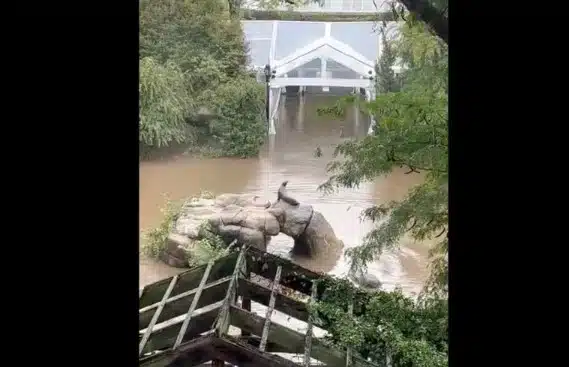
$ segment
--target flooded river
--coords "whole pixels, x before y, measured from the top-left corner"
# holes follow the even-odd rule
[[[161,220],[161,208],[164,204],[164,193],[172,199],[179,199],[198,194],[203,189],[217,194],[251,192],[275,201],[278,187],[282,181],[288,180],[289,193],[301,202],[310,204],[325,216],[347,248],[358,245],[371,228],[373,224],[359,221],[361,211],[371,205],[403,198],[409,188],[421,182],[421,175],[415,174],[404,175],[404,170],[399,170],[386,177],[381,177],[356,189],[344,190],[327,196],[317,190],[318,185],[326,180],[326,165],[331,160],[334,147],[345,139],[355,136],[365,136],[369,126],[368,119],[351,110],[345,120],[334,120],[328,117],[318,117],[317,107],[333,103],[335,96],[308,94],[304,97],[288,96],[280,109],[276,135],[269,138],[258,158],[246,159],[197,159],[181,154],[165,159],[142,162],[140,166],[140,230],[156,226]],[[385,254],[368,268],[382,281],[384,289],[391,290],[398,284],[409,294],[418,292],[427,275],[427,261],[428,245],[404,239],[400,251]],[[140,258],[140,286],[144,285],[172,275],[180,271],[149,259]],[[331,264],[324,260],[309,264],[311,268],[343,276],[349,267],[343,255],[338,262]],[[292,239],[283,234],[272,239],[268,248],[270,252],[288,257],[288,252],[292,246]],[[322,151],[322,157],[313,156],[317,145]]]

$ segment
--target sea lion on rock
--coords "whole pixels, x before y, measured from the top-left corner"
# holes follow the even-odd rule
[[[277,202],[281,200],[282,200],[287,203],[294,206],[298,206],[299,202],[295,199],[291,197],[287,194],[286,187],[288,183],[288,181],[284,181],[280,186],[277,193]]]

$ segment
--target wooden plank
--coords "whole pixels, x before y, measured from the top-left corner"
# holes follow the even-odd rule
[[[296,354],[303,353],[305,345],[305,335],[276,323],[272,323],[269,331],[268,342],[280,345],[288,353],[294,353]],[[260,335],[264,324],[264,318],[234,306],[230,308],[231,318],[231,325],[243,329],[245,329],[253,334]],[[346,359],[346,353],[325,345],[320,339],[312,338],[312,357],[324,363],[329,366],[343,366]],[[377,365],[368,362],[361,358],[354,355],[352,367],[368,367]]]
[[[172,349],[176,349],[180,345],[185,334],[189,323],[193,313],[194,313],[204,287],[207,281],[214,263],[214,260],[210,260],[204,273],[196,293],[193,299],[190,307],[187,312],[187,314],[181,327],[177,338]]]
[[[223,337],[217,338],[213,341],[214,348],[217,358],[225,360],[227,362],[240,367],[298,367],[297,364],[280,356],[262,352],[255,348],[245,343],[240,343],[237,339],[230,336],[224,335]]]
[[[226,334],[230,325],[229,320],[230,315],[229,314],[230,306],[235,304],[236,294],[236,289],[238,282],[239,275],[241,270],[241,265],[245,259],[245,255],[249,248],[249,246],[242,246],[237,259],[235,263],[234,271],[228,287],[226,296],[222,306],[221,310],[217,324],[215,328],[217,336],[221,335]]]
[[[203,265],[191,269],[178,275],[178,281],[171,295],[175,296],[193,289],[197,288],[207,265]],[[168,278],[146,286],[144,291],[139,301],[139,308],[143,308],[154,304],[160,301],[163,294],[172,278]],[[234,268],[237,257],[237,253],[232,253],[216,261],[212,269],[210,276],[210,281],[214,281],[230,275]]]
[[[193,315],[183,339],[182,343],[191,340],[212,329],[220,310],[220,304],[216,307],[197,315]],[[152,333],[150,338],[144,351],[146,353],[153,351],[171,348],[177,338],[182,320],[176,322]]]
[[[272,290],[264,286],[242,278],[239,279],[238,294],[244,298],[247,298],[258,303],[266,305],[270,302],[271,291]],[[306,303],[298,301],[279,293],[276,296],[275,309],[297,319],[304,321],[308,321],[308,312]]]
[[[268,341],[278,344],[288,349],[288,353],[294,353],[296,354],[303,353],[305,345],[304,341],[305,337],[303,334],[273,322],[269,331]],[[246,330],[254,334],[258,335],[262,333],[264,322],[264,318],[236,307],[231,307],[231,317],[232,325]],[[322,344],[317,340],[313,340],[312,345],[312,355],[318,360],[332,366],[339,366],[344,364],[345,360],[345,353],[332,350]]]
[[[274,279],[278,265],[282,265],[281,285],[291,288],[307,295],[311,294],[312,281],[318,279],[322,278],[323,274],[319,274],[303,268],[291,262],[287,259],[284,259],[272,254],[267,253],[255,248],[251,248],[247,254],[247,261],[248,269],[252,272],[268,279]]]
[[[239,282],[244,278],[240,277],[239,280],[237,292],[238,292],[238,296],[242,296],[242,308],[248,311],[251,311],[251,298],[243,296],[240,292],[241,283]],[[247,263],[245,260],[243,267],[244,267],[244,275],[245,279],[249,280],[251,276],[251,273],[248,268]],[[246,337],[251,335],[247,331],[241,330],[241,337]]]
[[[191,304],[198,289],[197,288],[178,295],[167,300],[157,322],[160,323],[172,318],[179,316],[186,313]],[[220,301],[224,299],[231,276],[228,276],[207,284],[203,289],[201,296],[196,307],[197,309]],[[159,305],[155,304],[139,310],[139,331],[147,327],[154,313],[155,308]]]
[[[213,336],[211,335],[204,336],[200,336],[189,342],[182,345],[176,351],[170,350],[160,354],[139,359],[139,366],[144,367],[149,367],[184,366],[193,366],[201,364],[212,359],[211,348]]]
[[[350,367],[352,364],[352,349],[349,345],[346,352],[346,367]],[[353,315],[353,304],[354,300],[352,299],[349,304],[348,307],[348,315],[351,316]]]
[[[289,349],[281,346],[275,343],[268,341],[264,350],[269,353],[289,353],[288,351]],[[261,339],[259,336],[253,335],[246,336],[242,336],[238,338],[240,342],[249,344],[257,348],[259,347]]]
[[[313,337],[313,323],[314,319],[312,315],[309,316],[307,331],[305,339],[304,360],[304,366],[309,367],[311,362],[312,341]],[[313,282],[312,286],[310,303],[314,303],[316,301],[317,291],[317,282]]]
[[[139,356],[141,355],[148,340],[154,326],[163,308],[166,301],[169,297],[179,277],[175,276],[171,279],[169,286],[163,295],[161,303],[154,314],[151,321],[142,338],[139,345]]]
[[[260,343],[259,348],[260,351],[264,351],[267,342],[268,334],[271,323],[271,318],[275,304],[276,298],[276,294],[278,290],[282,269],[283,268],[279,265],[277,269],[275,277],[273,282],[272,287],[269,304],[266,312],[265,319],[265,323],[264,325]]]

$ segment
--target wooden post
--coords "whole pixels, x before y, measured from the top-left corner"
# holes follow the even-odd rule
[[[352,364],[352,348],[348,346],[346,354],[346,367],[350,367]],[[351,317],[353,314],[353,297],[348,306],[348,315]]]
[[[210,260],[200,282],[198,289],[193,299],[189,309],[179,332],[175,343],[174,344],[173,349],[176,349],[181,343],[185,334],[193,313],[197,305],[203,289],[206,283],[214,263],[214,261]]]
[[[282,266],[278,265],[275,277],[273,281],[271,294],[270,298],[269,303],[265,317],[265,321],[261,338],[259,349],[262,353],[265,349],[269,332],[271,322],[271,318],[272,314],[275,304],[276,298],[276,294],[278,290],[282,271]]]
[[[247,248],[245,245],[243,245],[238,256],[233,274],[230,283],[228,287],[226,296],[220,311],[219,318],[215,326],[217,337],[227,333],[230,325],[229,320],[230,306],[235,304],[235,300],[237,281],[241,268],[242,262],[244,261]]]
[[[251,312],[251,299],[247,297],[242,297],[241,307],[245,310],[249,312]],[[244,275],[245,273],[245,279],[250,280],[251,276],[251,272],[247,265],[247,264],[246,260],[243,265]],[[247,337],[251,335],[252,334],[248,332],[241,329],[241,337]]]
[[[160,303],[152,318],[150,323],[147,328],[139,345],[139,357],[141,355],[159,316],[175,285],[179,276],[175,275],[172,279],[165,293],[164,294]]]
[[[311,357],[312,342],[313,332],[312,333],[313,326],[313,318],[312,314],[309,314],[309,317],[307,331],[305,339],[305,343],[304,366],[306,367],[310,367]],[[310,303],[312,304],[316,301],[317,293],[317,281],[313,280],[312,283],[311,296]]]

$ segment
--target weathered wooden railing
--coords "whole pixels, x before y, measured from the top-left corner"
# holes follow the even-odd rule
[[[285,295],[278,289],[284,286],[316,299],[319,293],[315,281],[321,276],[278,257],[253,248],[241,248],[240,250],[215,261],[145,287],[140,293],[139,327],[140,339],[139,351],[140,365],[157,367],[168,366],[196,366],[212,359],[213,366],[223,366],[223,361],[240,366],[299,366],[292,361],[271,353],[279,352],[283,353],[304,354],[303,366],[309,366],[313,358],[329,366],[345,366],[360,367],[372,365],[348,350],[342,351],[332,348],[313,336],[313,325],[317,326],[308,311],[306,303]],[[282,325],[271,322],[271,316],[275,309],[309,324],[306,335]],[[264,317],[251,312],[251,300],[264,305],[268,308]],[[268,288],[249,276],[253,274],[273,281]],[[227,335],[230,326],[241,329],[241,336]],[[237,301],[238,297],[243,298],[240,306]]]

